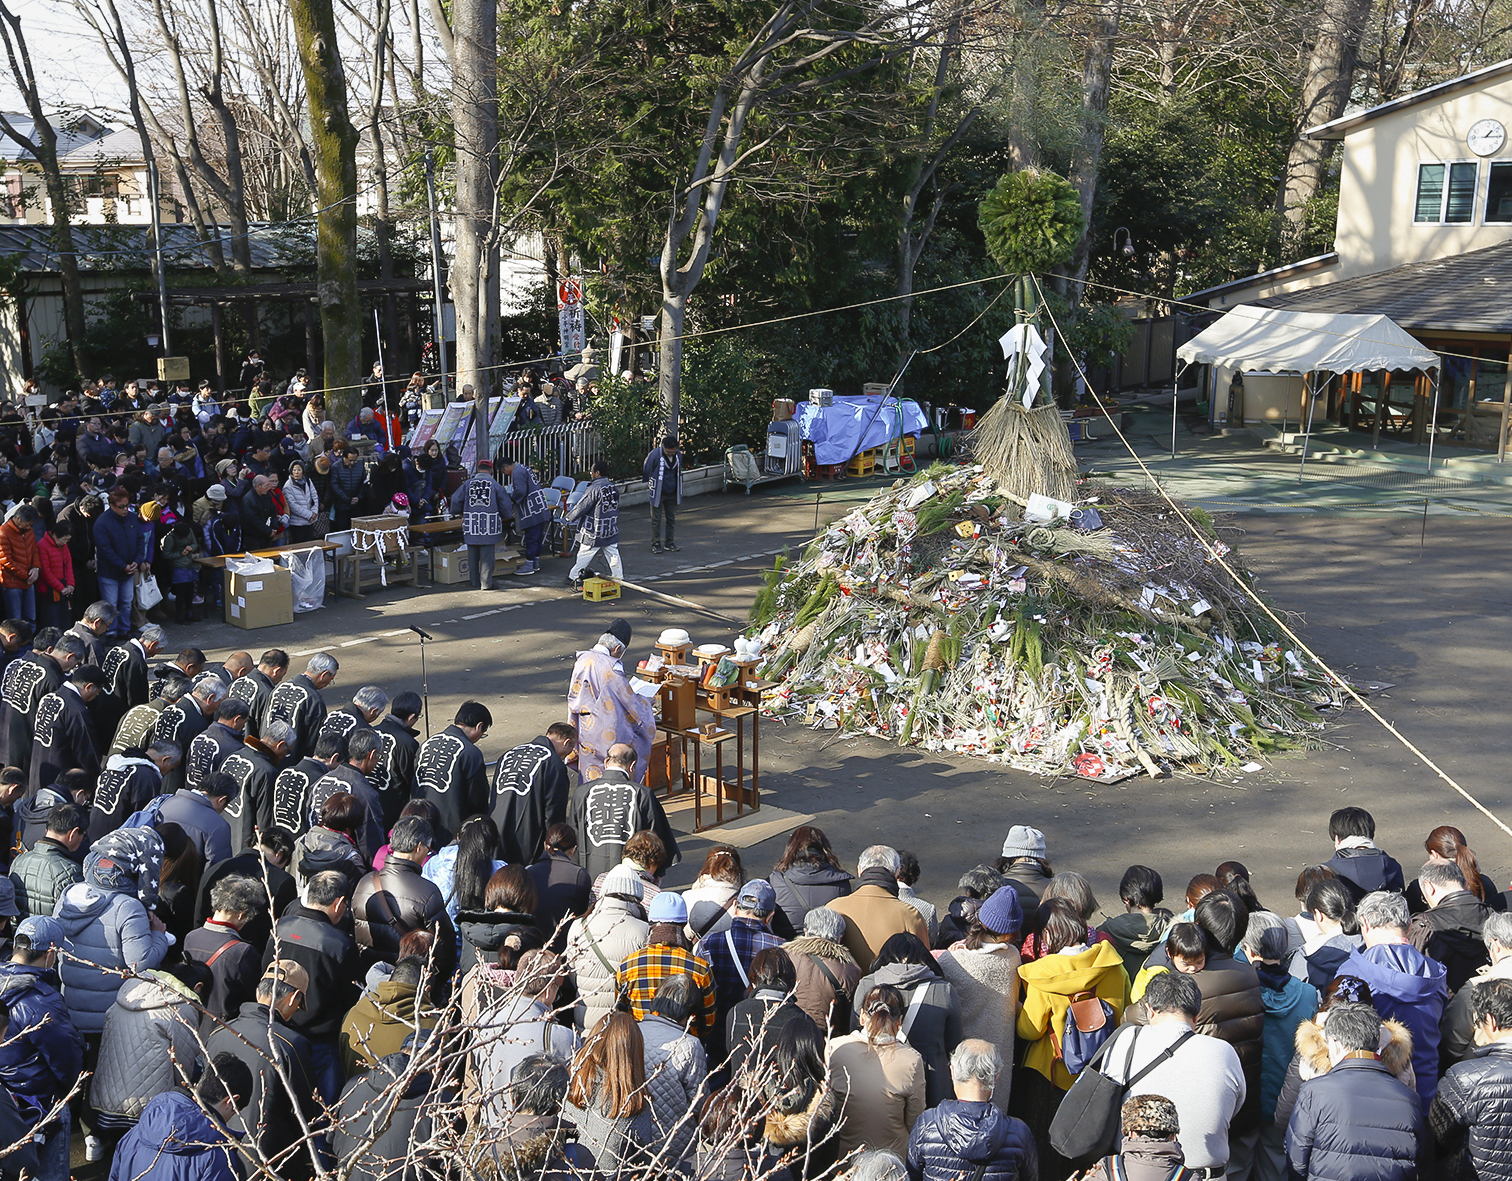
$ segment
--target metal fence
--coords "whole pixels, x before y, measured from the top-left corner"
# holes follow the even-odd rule
[[[548,484],[554,479],[563,475],[579,479],[584,477],[594,461],[602,456],[602,446],[597,434],[590,424],[581,421],[508,432],[495,458],[496,462],[507,460],[524,464],[534,470],[542,484]]]

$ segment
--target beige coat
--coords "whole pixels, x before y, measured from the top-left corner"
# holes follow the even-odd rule
[[[907,903],[894,897],[880,885],[864,884],[850,894],[827,903],[828,908],[842,915],[846,920],[845,942],[863,976],[868,973],[879,949],[894,933],[909,932],[918,936],[925,946],[929,946],[928,928],[919,911]]]
[[[882,1041],[869,1043],[864,1033],[857,1032],[830,1041],[827,1052],[830,1085],[838,1094],[843,1109],[836,1135],[837,1149],[841,1157],[856,1149],[885,1149],[906,1159],[911,1129],[925,1107],[926,1089],[924,1059],[904,1041]]]
[[[789,942],[784,947],[793,963],[796,975],[795,1001],[825,1034],[849,1032],[852,1002],[861,974],[845,945],[817,937],[804,935]]]

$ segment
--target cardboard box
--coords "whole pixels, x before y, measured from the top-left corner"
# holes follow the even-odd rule
[[[452,585],[470,581],[471,565],[468,549],[464,546],[453,549],[436,548],[432,551],[431,570],[432,581],[439,585]]]
[[[792,419],[796,411],[796,402],[792,399],[776,399],[773,403],[773,421],[788,421]]]
[[[224,570],[223,596],[226,622],[245,629],[253,629],[292,623],[294,619],[291,570],[280,566],[270,572],[248,576]]]

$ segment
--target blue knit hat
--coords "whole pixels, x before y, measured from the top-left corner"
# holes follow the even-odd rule
[[[983,903],[977,915],[978,921],[993,934],[1002,935],[1017,933],[1022,926],[1023,914],[1017,892],[1012,886],[1002,886]]]

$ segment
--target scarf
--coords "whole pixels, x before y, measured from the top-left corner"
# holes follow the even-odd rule
[[[895,877],[885,869],[878,867],[871,867],[861,873],[857,880],[858,886],[875,885],[882,887],[895,899],[898,895],[898,884]]]
[[[678,947],[686,951],[691,951],[691,944],[682,925],[673,923],[660,922],[651,925],[648,936],[646,946],[666,945]]]
[[[1262,961],[1252,961],[1252,965],[1263,987],[1276,992],[1284,991],[1289,981],[1296,979],[1289,974],[1288,963],[1291,957],[1287,955],[1279,964],[1273,964]]]

